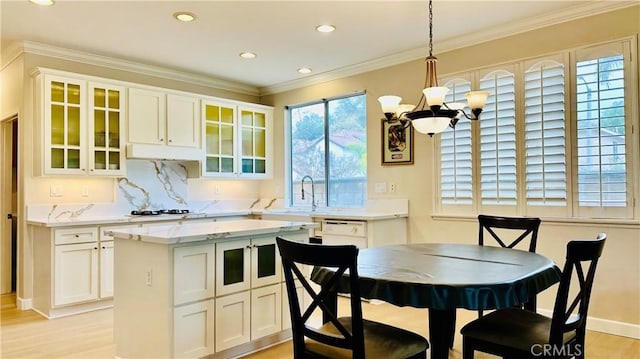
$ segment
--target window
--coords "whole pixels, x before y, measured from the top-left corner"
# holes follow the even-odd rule
[[[288,107],[289,131],[290,136],[289,147],[289,159],[288,201],[291,206],[311,206],[312,197],[311,178],[314,184],[315,200],[318,206],[335,207],[364,207],[367,195],[367,174],[366,99],[364,93],[351,96],[329,99],[307,104]],[[304,200],[302,194],[302,182],[305,178]]]
[[[503,214],[589,218],[634,218],[634,194],[638,189],[631,176],[640,170],[637,158],[637,134],[633,133],[632,126],[638,126],[637,114],[631,115],[637,105],[637,90],[635,82],[637,66],[631,59],[633,41],[624,40],[503,65],[497,68],[461,74],[443,83],[452,90],[445,101],[460,101],[462,92],[475,87],[491,93],[479,121],[460,120],[455,131],[446,131],[440,135],[439,148],[440,171],[438,209],[442,214],[492,212]],[[478,78],[476,82],[464,82],[460,78]],[[469,133],[469,141],[462,141],[460,135]],[[461,127],[458,134],[458,126],[469,122],[469,129]]]

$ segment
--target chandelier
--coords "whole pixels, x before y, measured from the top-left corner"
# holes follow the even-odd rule
[[[429,14],[429,41],[428,45],[429,55],[425,60],[426,66],[426,73],[424,87],[418,105],[401,104],[402,97],[387,95],[378,98],[387,121],[392,122],[400,121],[405,127],[411,125],[419,132],[430,135],[442,132],[448,127],[454,128],[459,119],[463,116],[470,120],[478,119],[489,95],[488,91],[472,91],[465,94],[468,106],[472,110],[470,115],[464,111],[465,103],[445,103],[444,99],[449,90],[447,87],[438,87],[436,66],[437,58],[433,56],[433,19],[432,0],[429,0],[428,6]]]

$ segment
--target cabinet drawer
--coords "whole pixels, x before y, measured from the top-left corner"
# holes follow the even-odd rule
[[[88,227],[84,228],[74,228],[56,229],[54,233],[54,241],[56,245],[66,244],[83,243],[97,242],[98,238],[98,231],[97,227]]]

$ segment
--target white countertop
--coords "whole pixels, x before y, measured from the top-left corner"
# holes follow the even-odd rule
[[[235,216],[246,216],[252,213],[250,210],[238,210],[236,211],[213,212],[201,213],[175,214],[166,214],[142,216],[122,215],[112,215],[90,216],[85,215],[78,217],[44,218],[32,218],[27,220],[27,224],[47,227],[59,227],[89,225],[98,225],[107,224],[111,225],[128,224],[134,224],[154,222],[175,221],[188,219],[209,218],[215,218]]]
[[[229,238],[242,236],[266,234],[291,231],[306,230],[317,227],[317,223],[283,221],[265,220],[256,220],[248,219],[229,221],[188,223],[188,222],[177,224],[160,224],[134,228],[117,228],[106,232],[119,239],[137,240],[161,244],[173,244],[197,241]]]

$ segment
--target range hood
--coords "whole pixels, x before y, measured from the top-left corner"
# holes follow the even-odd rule
[[[143,144],[126,144],[126,155],[127,159],[155,160],[168,161],[177,161],[182,163],[187,169],[187,178],[199,178],[201,175],[201,164],[203,157],[203,153],[201,149],[182,147],[176,147],[163,145]]]

